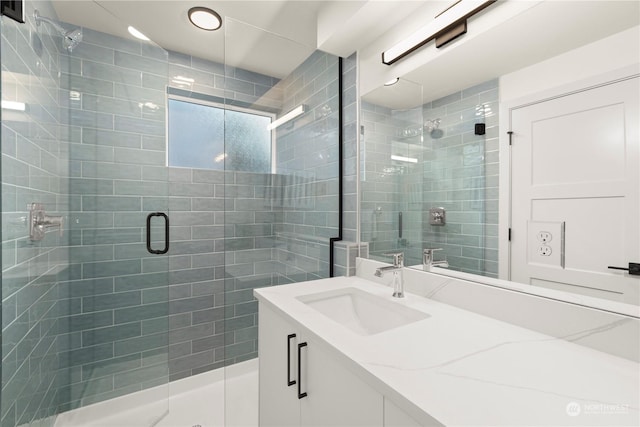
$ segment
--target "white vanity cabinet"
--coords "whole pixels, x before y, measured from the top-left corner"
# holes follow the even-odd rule
[[[259,305],[259,412],[260,426],[378,426],[383,426],[383,396],[353,374],[325,349],[324,344],[315,339],[305,335],[294,323],[287,320],[264,303]]]

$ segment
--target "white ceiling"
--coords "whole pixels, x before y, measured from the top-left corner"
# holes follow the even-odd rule
[[[412,0],[219,0],[53,0],[53,5],[60,20],[67,23],[126,38],[133,38],[127,31],[127,26],[132,25],[163,48],[281,78],[287,75],[313,50],[318,49],[340,56],[347,56],[368,45],[385,32],[402,22],[406,16],[426,2]],[[200,30],[188,22],[187,11],[194,6],[208,7],[218,12],[225,20],[222,29],[211,32]],[[429,0],[435,4],[445,4],[454,0]]]
[[[79,1],[54,0],[53,4],[60,20],[75,25],[127,38],[132,38],[127,31],[127,26],[132,25],[164,49],[179,52],[214,61],[224,63],[226,50],[228,65],[230,56],[237,58],[244,56],[248,62],[244,64],[235,64],[251,70],[278,77],[286,76],[291,70],[291,47],[297,45],[296,51],[305,46],[310,53],[316,48],[316,32],[317,10],[323,1],[288,1],[282,0],[260,1],[242,0],[224,1],[180,0],[175,1],[159,0],[143,0],[127,1],[115,0]],[[187,12],[193,6],[209,7],[219,13],[225,22],[221,30],[209,32],[196,28],[188,21]],[[271,57],[267,60],[256,60],[255,55],[242,55],[258,39],[263,44],[256,51],[276,55],[280,52],[281,57]],[[264,30],[257,37],[251,26]],[[244,24],[241,31],[240,23]]]
[[[430,43],[392,66],[381,65],[380,53],[411,34],[451,4],[455,0],[337,0],[333,1],[241,0],[211,1],[185,0],[96,0],[53,0],[60,21],[124,37],[132,37],[125,31],[128,25],[134,26],[164,48],[278,77],[284,77],[316,48],[341,56],[359,51],[361,91],[369,101],[395,108],[411,107],[407,102],[415,103],[415,96],[407,97],[403,90],[381,89],[383,82],[399,76],[416,83],[421,89],[425,102],[535,63],[639,24],[640,18],[640,1],[584,0],[501,0],[469,20],[468,34],[442,49],[437,49]],[[222,30],[213,32],[202,31],[191,25],[186,15],[189,7],[204,6],[216,10],[225,20]]]

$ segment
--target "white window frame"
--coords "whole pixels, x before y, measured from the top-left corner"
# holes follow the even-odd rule
[[[169,165],[169,100],[173,100],[195,104],[220,109],[224,111],[230,110],[232,111],[255,115],[266,117],[270,118],[272,123],[276,118],[276,114],[260,110],[235,106],[217,102],[198,99],[186,96],[167,93],[166,102],[166,133],[165,165],[168,167],[175,167]],[[271,129],[271,173],[276,174],[276,133],[275,129]],[[248,172],[252,171],[244,171]]]

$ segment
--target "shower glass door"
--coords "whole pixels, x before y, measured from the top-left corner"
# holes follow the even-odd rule
[[[239,21],[226,19],[224,24],[225,34],[225,120],[224,157],[225,173],[224,298],[225,316],[224,323],[225,339],[219,355],[225,363],[225,425],[258,425],[258,306],[253,294],[253,289],[329,277],[330,239],[339,236],[339,79],[339,58],[313,49],[292,40]]]
[[[139,426],[151,426],[168,411],[169,356],[168,351],[169,329],[169,191],[166,146],[166,85],[168,73],[168,52],[151,42],[138,40],[124,34],[115,36],[85,28],[83,40],[77,48],[60,54],[61,68],[66,69],[61,79],[61,98],[69,132],[63,145],[68,151],[68,225],[69,275],[59,294],[70,301],[70,319],[62,321],[64,334],[58,341],[71,349],[68,361],[61,357],[65,373],[70,379],[67,401],[70,407],[83,406],[96,402],[108,401],[105,405],[118,404],[118,413],[112,415],[113,422]],[[78,328],[73,321],[78,301],[87,320]],[[125,30],[127,24],[102,9],[103,16]],[[74,358],[78,339],[82,339],[80,351],[90,347],[87,357]],[[132,393],[137,395],[115,401],[109,399]],[[82,296],[80,302],[76,293],[78,287]],[[75,380],[79,369],[81,380]]]
[[[169,277],[167,219],[169,205],[165,141],[165,99],[168,63],[167,52],[150,42],[138,41],[126,35],[127,25],[94,3],[96,14],[122,32],[114,36],[84,27],[82,22],[61,22],[50,3],[37,2],[38,14],[51,22],[35,19],[33,2],[25,2],[27,22],[21,25],[2,17],[2,217],[3,247],[2,298],[3,318],[2,425],[19,425],[37,422],[41,425],[75,425],[108,424],[113,425],[152,426],[168,412],[168,361]],[[62,30],[75,36],[73,44],[65,43]]]

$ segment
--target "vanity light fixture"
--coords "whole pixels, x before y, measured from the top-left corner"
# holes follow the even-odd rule
[[[435,39],[442,38],[440,41],[436,40],[436,47],[440,47],[462,34],[466,33],[466,19],[472,16],[498,0],[459,0],[436,17],[434,20],[414,33],[406,39],[398,43],[382,53],[382,64],[391,65],[424,45],[431,40]]]
[[[384,83],[384,86],[391,86],[396,84],[400,80],[399,77],[397,77]]]
[[[305,113],[307,107],[303,104],[302,104],[267,125],[267,130],[272,130],[288,122]]]
[[[417,163],[418,161],[418,159],[417,158],[394,155],[391,155],[391,160],[392,160],[409,163]]]
[[[132,26],[128,26],[128,31],[131,35],[140,40],[147,41],[151,40],[141,32]]]
[[[204,7],[191,7],[188,12],[188,17],[192,24],[201,29],[208,31],[213,31],[219,29],[222,25],[222,20],[219,14],[211,9]]]

